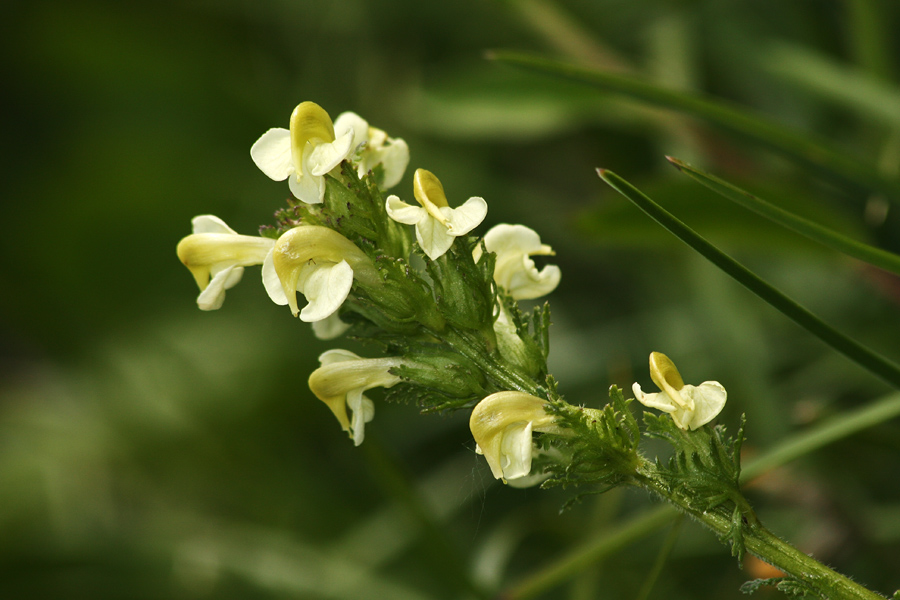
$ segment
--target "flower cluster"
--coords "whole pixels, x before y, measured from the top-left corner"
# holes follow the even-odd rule
[[[201,291],[197,303],[203,311],[221,308],[226,291],[240,280],[245,267],[260,265],[263,286],[273,303],[288,306],[295,317],[312,324],[317,337],[331,339],[346,333],[383,341],[389,355],[366,359],[346,350],[329,350],[320,356],[321,366],[312,373],[308,383],[313,394],[326,404],[357,445],[364,440],[365,425],[374,417],[374,403],[364,394],[373,388],[389,388],[399,398],[411,398],[426,409],[493,406],[511,399],[504,395],[510,381],[487,374],[477,357],[498,364],[507,375],[525,383],[546,374],[546,322],[530,328],[512,302],[537,298],[551,292],[561,280],[559,268],[551,265],[539,270],[531,257],[554,254],[537,233],[521,225],[498,224],[482,237],[470,235],[487,216],[487,202],[478,196],[452,205],[439,178],[425,168],[414,171],[412,193],[415,204],[406,203],[397,195],[383,193],[401,182],[410,159],[408,145],[348,111],[333,120],[320,105],[303,101],[291,114],[288,128],[270,128],[251,147],[251,159],[270,179],[289,182],[288,208],[276,213],[276,225],[261,228],[260,236],[240,235],[215,216],[199,216],[193,220],[193,233],[178,243],[178,257],[191,271]],[[514,480],[530,471],[531,428],[517,434],[515,466],[496,472]],[[494,452],[510,448],[509,443],[477,442],[495,466]],[[545,431],[544,419],[536,417],[534,431]],[[412,254],[418,254],[426,268],[421,273]],[[503,363],[513,354],[518,362],[511,368]]]
[[[538,443],[533,435],[570,436],[550,407],[558,398],[547,370],[549,311],[545,304],[525,315],[517,302],[540,298],[556,289],[562,274],[555,264],[538,268],[533,257],[554,255],[536,232],[522,225],[498,224],[481,236],[471,235],[487,216],[487,203],[479,196],[451,205],[441,181],[431,172],[420,168],[413,174],[412,205],[385,191],[401,183],[410,159],[408,146],[353,113],[342,113],[334,122],[320,105],[303,101],[291,114],[288,128],[270,128],[251,146],[251,159],[270,179],[289,182],[288,207],[275,213],[276,224],[262,227],[258,236],[240,235],[211,214],[193,218],[193,232],[178,243],[177,255],[193,275],[201,292],[196,301],[203,311],[221,308],[226,291],[238,283],[245,267],[260,265],[263,287],[274,304],[289,306],[292,315],[311,324],[319,339],[333,339],[345,333],[380,343],[387,356],[366,359],[342,348],[324,352],[309,379],[309,388],[332,412],[356,445],[363,443],[366,424],[374,418],[375,403],[364,394],[382,387],[392,399],[413,401],[426,410],[472,408],[470,425],[478,453],[483,454],[495,478],[528,486],[542,478],[531,469]],[[645,395],[635,383],[635,395],[642,403],[670,413],[679,427],[695,429],[710,421],[724,405],[725,392],[716,382],[686,387],[671,362],[661,354],[651,355],[652,378],[664,391]]]

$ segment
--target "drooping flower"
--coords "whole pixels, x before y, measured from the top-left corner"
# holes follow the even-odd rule
[[[534,299],[545,295],[556,289],[561,277],[561,271],[557,265],[547,265],[539,272],[530,256],[545,255],[551,256],[555,254],[550,246],[541,243],[539,235],[531,229],[522,225],[499,224],[488,231],[484,238],[484,244],[487,251],[496,253],[496,263],[494,271],[494,278],[498,285],[505,289],[515,300]],[[476,262],[480,259],[482,252],[480,244],[473,252]]]
[[[338,116],[334,123],[335,131],[344,131],[350,127],[354,132],[351,155],[352,161],[356,166],[360,178],[380,164],[384,169],[383,188],[388,189],[395,186],[402,179],[409,162],[409,147],[403,139],[389,137],[385,131],[371,126],[357,114],[352,112],[345,112]]]
[[[240,281],[245,267],[263,263],[270,254],[276,241],[256,236],[247,236],[238,234],[220,219],[212,215],[200,215],[192,219],[192,234],[184,238],[178,243],[176,251],[180,260],[192,273],[201,291],[197,299],[197,304],[201,310],[215,310],[220,308],[224,302],[225,292]]]
[[[698,386],[686,385],[674,364],[666,355],[654,351],[650,356],[650,367],[651,379],[662,391],[658,393],[645,394],[638,383],[634,383],[632,388],[637,400],[646,406],[669,413],[678,427],[685,430],[689,429],[694,430],[709,422],[718,415],[725,405],[727,394],[725,389],[719,382],[713,381],[704,382]]]
[[[312,392],[329,407],[345,431],[349,432],[357,447],[364,441],[364,426],[374,418],[374,403],[364,395],[365,391],[377,387],[389,388],[400,381],[399,377],[390,373],[390,369],[400,366],[403,362],[400,358],[365,359],[347,350],[335,349],[324,352],[319,358],[322,365],[310,375],[309,386]],[[347,408],[352,411],[352,419],[348,417]]]
[[[473,410],[470,419],[470,428],[477,445],[476,451],[484,455],[495,478],[506,481],[518,479],[527,476],[531,471],[533,449],[532,432],[559,433],[554,417],[546,412],[547,401],[522,392],[512,391],[504,391],[492,394],[483,399]]]
[[[307,322],[320,321],[334,314],[349,294],[354,278],[373,286],[379,283],[378,274],[372,262],[358,247],[345,237],[332,229],[320,226],[299,226],[288,231],[277,240],[270,256],[266,257],[263,267],[263,281],[270,298],[277,304],[290,306],[293,315]],[[309,302],[302,310],[298,307],[296,295],[299,290]]]
[[[355,131],[350,127],[336,130],[327,112],[315,103],[307,101],[300,104],[294,110],[290,119],[290,129],[272,128],[262,135],[251,147],[251,156],[254,162],[267,176],[276,181],[289,180],[289,187],[294,196],[304,202],[312,204],[324,202],[325,176],[350,154]]]
[[[486,216],[488,206],[482,197],[471,197],[461,206],[455,209],[450,208],[440,181],[431,172],[418,168],[414,176],[414,196],[421,206],[414,206],[404,203],[395,195],[389,196],[386,201],[386,209],[389,216],[394,220],[404,224],[415,225],[417,241],[424,252],[432,260],[436,260],[450,248],[455,237],[464,235],[480,224]]]

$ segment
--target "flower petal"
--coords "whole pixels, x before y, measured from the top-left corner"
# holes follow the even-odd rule
[[[221,270],[212,278],[207,286],[199,295],[197,299],[198,308],[207,311],[220,309],[223,304],[225,296],[225,290],[238,282],[243,271],[242,267],[231,266]]]
[[[450,209],[446,207],[441,207],[441,212],[446,218],[450,224],[450,233],[454,236],[460,236],[467,233],[479,225],[484,219],[487,213],[487,205],[483,198],[477,197],[472,197],[461,206],[455,209]]]
[[[420,246],[427,256],[432,260],[436,260],[449,250],[455,238],[444,225],[440,223],[435,219],[428,215],[416,224],[416,237]]]
[[[337,338],[349,329],[351,325],[341,320],[337,311],[326,318],[312,323],[313,332],[317,339],[324,340],[329,340]]]
[[[354,137],[353,129],[349,129],[331,143],[318,143],[311,151],[307,149],[308,156],[305,156],[304,166],[308,173],[317,176],[321,176],[329,172],[333,169],[350,154]]]
[[[357,114],[349,111],[339,115],[334,122],[334,130],[337,137],[341,136],[348,130],[352,130],[353,134],[351,148],[351,152],[355,152],[359,146],[368,141],[369,126],[368,122]]]
[[[403,139],[394,139],[382,152],[381,162],[384,170],[384,180],[383,184],[385,189],[391,188],[398,184],[401,180],[409,163],[410,157],[408,145]]]
[[[268,295],[273,302],[278,305],[286,305],[290,302],[285,294],[283,287],[274,266],[273,251],[270,251],[266,256],[262,268],[262,281]]]
[[[526,256],[523,258],[524,266],[510,275],[506,288],[509,294],[516,300],[533,299],[549,294],[558,286],[561,278],[561,271],[557,265],[546,265],[539,273],[531,259]]]
[[[289,130],[282,128],[272,128],[262,135],[253,145],[250,152],[254,162],[267,176],[276,181],[284,181],[294,170],[292,161],[290,135]]]
[[[353,270],[347,262],[342,260],[340,263],[323,265],[309,265],[311,270],[302,285],[302,292],[310,303],[300,311],[299,318],[306,322],[312,322],[324,319],[336,311],[348,296],[353,283]]]
[[[323,352],[318,358],[322,366],[331,364],[353,360],[361,360],[361,357],[350,351],[342,349],[333,349]]]
[[[514,479],[526,476],[530,473],[532,458],[532,421],[518,423],[508,426],[503,434],[500,446],[501,466],[505,479]]]
[[[533,230],[522,225],[498,224],[490,229],[484,236],[485,245],[488,251],[499,255],[532,254],[541,254],[544,247],[541,243],[539,234]]]
[[[316,204],[324,202],[325,186],[325,182],[324,177],[307,173],[299,177],[297,174],[292,174],[289,179],[289,187],[292,193],[295,197],[303,202],[310,204]]]
[[[240,235],[232,229],[221,219],[213,215],[200,215],[192,218],[192,233],[196,234],[203,233],[231,234]]]
[[[678,409],[676,405],[665,392],[653,393],[643,393],[641,387],[638,383],[634,383],[632,389],[637,400],[642,404],[650,408],[654,408],[667,413],[671,413]]]
[[[424,208],[407,204],[399,199],[396,195],[390,195],[386,201],[386,211],[390,218],[403,224],[414,225],[426,217],[427,213]]]
[[[720,413],[726,403],[727,393],[725,389],[720,383],[713,381],[707,381],[698,386],[686,386],[682,392],[686,392],[692,395],[695,405],[695,410],[689,424],[692,430],[699,428],[712,420]]]
[[[351,420],[351,432],[355,447],[358,446],[364,441],[364,428],[365,424],[373,420],[375,411],[374,404],[369,398],[362,394],[362,389],[355,389],[348,392],[346,402],[353,414]]]

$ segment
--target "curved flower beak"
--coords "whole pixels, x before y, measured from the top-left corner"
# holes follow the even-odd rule
[[[300,316],[301,320],[313,322],[327,318],[339,308],[349,294],[354,278],[372,287],[379,283],[378,274],[372,262],[358,247],[345,237],[330,228],[318,226],[299,226],[283,234],[274,245],[271,257],[264,266],[263,279],[272,300],[279,304],[288,304],[294,316]],[[298,291],[305,295],[310,303],[301,311],[298,306],[296,295]]]
[[[399,377],[390,373],[390,369],[402,365],[402,360],[398,358],[365,359],[347,350],[335,349],[323,353],[319,358],[322,365],[310,375],[309,386],[312,392],[327,405],[338,420],[344,430],[349,432],[357,446],[363,442],[365,423],[370,422],[374,416],[374,404],[362,393],[377,386],[388,388],[401,381]],[[348,406],[353,414],[352,421],[347,412]]]
[[[658,393],[645,394],[638,383],[634,383],[632,388],[637,400],[646,406],[657,409],[670,414],[678,427],[685,430],[689,429],[694,430],[708,423],[718,415],[724,407],[727,397],[727,392],[719,382],[713,381],[704,382],[698,386],[686,385],[674,364],[666,355],[654,351],[650,356],[650,366],[651,378],[662,391]]]
[[[225,291],[240,282],[244,267],[263,263],[275,244],[274,240],[255,236],[246,236],[238,234],[217,217],[210,215],[202,215],[192,219],[193,233],[179,241],[176,251],[180,260],[191,272],[201,291],[197,305],[203,310],[215,310],[221,307],[224,301]]]
[[[474,408],[470,418],[470,428],[477,445],[477,451],[485,456],[495,478],[506,481],[524,477],[530,473],[532,458],[532,432],[558,433],[554,418],[546,412],[547,401],[521,392],[505,391],[489,395]]]

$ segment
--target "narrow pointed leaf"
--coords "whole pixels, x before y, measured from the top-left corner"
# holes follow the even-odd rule
[[[606,170],[598,169],[598,174],[604,181],[682,241],[771,305],[831,347],[896,387],[900,389],[900,367],[833,328],[717,248],[618,175]]]
[[[719,178],[672,157],[666,157],[674,166],[710,189],[752,211],[817,242],[850,256],[896,274],[900,274],[900,256],[884,250],[862,243],[812,221],[796,215]]]
[[[510,51],[493,51],[488,58],[507,64],[583,83],[599,89],[621,94],[653,105],[678,111],[699,118],[723,129],[778,152],[825,174],[867,190],[881,192],[896,202],[900,202],[900,183],[885,177],[869,164],[849,157],[846,152],[806,132],[797,131],[727,102],[693,93],[667,89],[634,77],[594,70],[553,60]]]

